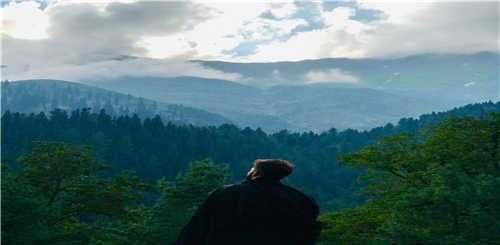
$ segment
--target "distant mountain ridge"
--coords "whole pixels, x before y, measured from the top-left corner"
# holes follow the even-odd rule
[[[262,99],[263,91],[260,89],[225,80],[200,78],[196,77],[120,77],[122,78],[94,81],[85,81],[92,85],[119,92],[126,93],[167,103],[180,104],[201,109],[222,115],[232,121],[238,126],[243,127],[261,128],[269,132],[276,131],[283,129],[298,129],[286,121],[269,113],[267,106]]]
[[[126,76],[103,79],[91,78],[77,81],[81,83],[168,104],[177,104],[202,110],[225,118],[240,127],[261,128],[268,132],[274,132],[284,129],[295,131],[309,131],[320,132],[333,127],[340,129],[354,128],[363,130],[390,123],[395,123],[399,118],[412,117],[432,111],[443,111],[462,105],[500,99],[499,73],[500,67],[500,55],[496,53],[481,53],[455,55],[449,54],[426,54],[390,59],[361,59],[333,58],[292,62],[248,63],[235,63],[216,61],[192,61],[222,72],[241,74],[242,78],[236,82],[226,80],[195,77],[174,77]]]
[[[398,95],[376,89],[316,84],[296,86],[277,86],[265,89],[248,86],[229,81],[191,77],[122,77],[114,79],[91,81],[93,85],[123,93],[129,93],[134,95],[168,103],[175,103],[202,109],[219,114],[233,121],[240,127],[262,128],[269,132],[285,129],[296,131],[320,131],[335,127],[341,129],[351,128],[366,129],[382,125],[388,122],[397,122],[398,118],[414,116],[430,111],[444,108],[433,105],[422,99]]]
[[[29,80],[10,82],[2,82],[1,87],[2,103],[1,108],[2,114],[7,110],[26,113],[39,112],[43,111],[48,112],[56,108],[70,111],[75,109],[90,108],[95,111],[103,109],[109,114],[114,115],[129,115],[136,114],[142,118],[151,117],[158,115],[165,121],[169,121],[182,124],[191,124],[200,126],[217,125],[232,123],[231,121],[219,115],[198,109],[181,105],[162,103],[151,100],[111,91],[78,83],[56,80],[41,80]]]
[[[246,78],[245,83],[254,86],[270,86],[280,84],[299,84],[307,80],[307,73],[313,71],[327,71],[333,68],[357,78],[357,82],[350,84],[355,86],[380,89],[404,95],[412,95],[416,97],[429,96],[450,107],[490,100],[498,100],[500,96],[500,88],[496,85],[499,81],[500,59],[500,53],[481,52],[470,54],[427,54],[415,55],[399,58],[382,59],[364,58],[353,59],[345,58],[330,58],[289,62],[249,63],[236,63],[217,61],[195,61],[208,67],[229,73],[237,73]],[[340,81],[328,80],[324,82],[338,83]]]

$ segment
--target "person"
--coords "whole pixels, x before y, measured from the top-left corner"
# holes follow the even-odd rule
[[[299,191],[282,183],[281,180],[293,172],[294,167],[289,161],[278,159],[259,159],[254,161],[245,181],[239,184],[231,185],[212,192],[206,200],[197,210],[190,221],[182,230],[175,244],[180,245],[243,245],[247,244],[258,245],[305,245],[314,244],[320,230],[320,225],[316,220],[319,213],[319,207],[312,199]]]

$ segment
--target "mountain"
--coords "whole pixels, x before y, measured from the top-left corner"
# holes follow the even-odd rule
[[[382,125],[389,122],[394,123],[401,117],[411,117],[430,111],[441,111],[466,104],[488,101],[499,101],[499,85],[500,54],[483,52],[472,54],[427,54],[388,59],[358,59],[336,58],[287,62],[259,63],[234,63],[215,61],[194,61],[206,67],[229,73],[238,73],[243,77],[238,82],[216,79],[209,79],[197,77],[168,77],[126,76],[103,79],[90,78],[79,82],[122,93],[145,98],[167,104],[180,104],[220,115],[241,127],[261,128],[268,132],[274,132],[284,129],[295,131],[322,131],[334,127],[341,129],[351,128],[367,129]]]
[[[301,128],[318,131],[317,129],[324,130],[333,127],[340,129],[354,128],[359,129],[368,129],[377,126],[383,125],[389,122],[395,123],[402,117],[410,117],[430,111],[435,110],[441,110],[446,109],[433,105],[428,101],[421,99],[389,93],[384,91],[366,88],[361,88],[343,87],[320,84],[315,85],[295,86],[276,86],[265,90],[267,102],[266,104],[272,107],[277,117],[287,120],[290,123]]]
[[[263,100],[263,91],[260,89],[225,80],[199,78],[197,77],[175,77],[171,78],[159,77],[119,77],[121,78],[86,82],[93,85],[119,92],[126,93],[167,103],[175,103],[202,109],[219,114],[231,120],[241,127],[262,128],[267,131],[275,131],[283,129],[296,129],[294,126],[279,118],[273,115]]]
[[[90,81],[93,85],[120,92],[127,93],[167,103],[176,103],[199,108],[222,115],[242,127],[249,126],[253,128],[260,127],[270,132],[285,129],[296,131],[320,131],[335,127],[341,129],[352,128],[365,129],[381,125],[390,122],[397,122],[398,118],[414,116],[432,110],[444,109],[425,100],[407,96],[403,96],[379,90],[349,86],[342,86],[327,84],[317,84],[289,86],[276,86],[268,88],[260,88],[248,86],[229,81],[191,77],[162,78],[158,77],[120,77],[122,78],[94,81]]]
[[[219,115],[202,110],[180,105],[163,103],[126,94],[119,93],[99,88],[71,82],[55,80],[23,80],[25,81],[5,82],[1,82],[2,114],[7,110],[27,113],[44,111],[48,112],[56,108],[70,111],[75,109],[88,108],[92,108],[95,112],[104,109],[108,113],[112,115],[136,114],[143,118],[158,115],[165,121],[170,121],[183,124],[206,125],[219,125],[232,122],[227,119]]]
[[[471,54],[426,54],[390,59],[359,59],[333,58],[292,62],[254,63],[235,63],[215,61],[196,61],[208,67],[230,73],[238,73],[245,77],[245,84],[261,87],[284,84],[302,84],[310,79],[307,75],[312,71],[321,72],[336,71],[329,81],[327,76],[325,82],[336,83],[342,82],[342,77],[338,73],[351,76],[351,82],[354,86],[386,90],[392,93],[420,98],[425,97],[434,100],[436,104],[440,104],[449,107],[490,100],[499,100],[500,91],[497,85],[499,81],[500,55],[496,53],[483,52]]]

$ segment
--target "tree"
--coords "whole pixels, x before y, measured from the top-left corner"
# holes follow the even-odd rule
[[[228,125],[205,127],[177,124],[173,122],[164,123],[160,117],[142,119],[134,115],[111,116],[105,111],[95,113],[87,109],[77,110],[67,114],[61,111],[55,111],[47,116],[42,113],[29,115],[16,112],[6,113],[2,116],[1,149],[2,160],[6,163],[12,163],[19,156],[30,151],[34,140],[61,141],[73,144],[88,144],[93,146],[99,159],[113,165],[113,171],[132,170],[142,179],[153,182],[164,177],[171,181],[193,161],[209,158],[215,161],[228,163],[231,171],[236,180],[243,178],[254,159],[263,158],[285,158],[296,164],[298,170],[286,182],[311,195],[320,202],[323,210],[330,211],[340,208],[356,206],[364,202],[365,197],[352,195],[361,188],[354,181],[362,171],[337,164],[337,156],[357,150],[364,146],[375,143],[380,138],[408,131],[411,133],[425,126],[431,126],[444,119],[454,115],[459,116],[471,114],[480,115],[480,111],[500,111],[500,102],[476,104],[455,109],[445,113],[435,113],[422,116],[417,120],[402,120],[396,125],[389,125],[366,131],[350,130],[338,131],[333,129],[319,134],[282,131],[274,134],[268,134],[259,129],[243,128]]]
[[[390,244],[384,237],[380,235],[384,223],[388,218],[389,212],[385,209],[381,209],[379,205],[373,205],[369,202],[361,207],[345,209],[339,212],[330,213],[320,216],[320,222],[324,224],[320,238],[320,244],[343,244],[347,245],[352,244]]]
[[[18,161],[19,167],[17,171],[11,171],[2,178],[2,242],[9,244],[27,243],[32,244],[82,244],[97,243],[106,241],[110,244],[120,238],[128,240],[133,243],[127,224],[132,224],[136,218],[130,214],[137,213],[138,208],[137,202],[141,200],[146,187],[138,178],[126,173],[110,178],[104,178],[102,174],[105,166],[93,158],[89,148],[68,145],[63,143],[47,142],[37,142],[31,152],[21,157]]]
[[[424,137],[401,135],[388,138],[381,142],[344,157],[342,161],[351,166],[363,167],[368,171],[365,177],[368,181],[365,191],[372,198],[365,206],[351,210],[346,210],[324,217],[331,228],[326,230],[325,239],[338,239],[337,234],[358,232],[351,237],[353,242],[361,241],[409,244],[419,242],[425,244],[500,244],[500,191],[500,181],[498,136],[500,131],[500,115],[494,115],[488,119],[461,118],[449,120],[435,128],[424,132]],[[370,225],[372,221],[376,221],[374,225]]]
[[[210,192],[221,187],[229,181],[230,177],[228,168],[224,165],[218,165],[209,160],[193,162],[183,175],[179,175],[175,183],[160,181],[159,186],[161,191],[161,195],[154,209],[150,225],[152,231],[149,236],[151,240],[150,244],[170,244],[174,242],[183,226],[187,223],[197,208],[208,196]]]

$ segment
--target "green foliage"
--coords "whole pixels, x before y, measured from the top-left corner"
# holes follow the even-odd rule
[[[124,174],[111,178],[101,177],[104,166],[93,158],[88,148],[81,148],[61,143],[37,142],[30,153],[18,159],[19,167],[14,171],[4,172],[2,177],[2,241],[6,244],[69,244],[87,244],[91,243],[120,244],[116,238],[125,239],[133,243],[134,239],[130,230],[138,211],[135,203],[141,200],[146,187],[138,178],[128,174]]]
[[[320,238],[321,244],[344,244],[348,245],[353,244],[388,244],[387,240],[382,239],[378,236],[382,226],[390,213],[386,209],[382,209],[377,205],[373,205],[369,202],[362,207],[345,209],[340,212],[332,213],[328,213],[320,216],[320,220],[324,225]]]
[[[161,244],[173,242],[180,230],[200,203],[207,197],[210,192],[228,183],[230,176],[227,166],[214,164],[211,160],[195,161],[175,182],[158,181],[160,196],[152,207],[145,206],[144,193],[151,190],[137,178],[129,173],[123,173],[111,176],[109,172],[105,172],[106,166],[94,159],[88,147],[78,147],[58,142],[37,142],[30,153],[20,157],[15,170],[4,169],[2,179],[2,242],[6,244],[122,244]]]
[[[418,119],[404,118],[396,125],[389,124],[367,131],[347,130],[339,132],[334,129],[318,134],[310,132],[292,133],[285,130],[272,134],[267,134],[259,129],[240,129],[232,125],[224,125],[217,127],[198,127],[165,123],[158,116],[142,120],[137,116],[112,116],[105,112],[93,113],[89,108],[68,112],[61,110],[51,111],[49,115],[43,113],[29,114],[6,112],[2,115],[1,153],[3,162],[12,163],[19,156],[31,150],[33,140],[61,141],[79,145],[92,145],[98,159],[113,164],[114,171],[133,170],[142,180],[153,181],[163,178],[174,180],[178,173],[185,170],[191,162],[208,158],[218,162],[228,163],[232,174],[237,179],[243,178],[248,170],[251,161],[258,158],[285,158],[293,162],[299,170],[288,178],[287,182],[313,196],[321,205],[324,210],[334,210],[339,208],[356,206],[364,201],[363,197],[351,195],[360,188],[355,181],[360,172],[337,164],[337,155],[355,151],[384,137],[404,132],[413,133],[424,127],[433,125],[449,117],[466,115],[483,116],[488,112],[500,110],[500,103],[485,102],[487,103],[470,105],[447,112],[423,115]]]
[[[335,158],[340,154],[353,151],[373,142],[380,137],[404,131],[415,132],[424,125],[431,125],[446,116],[422,117],[420,121],[408,120],[395,127],[391,125],[364,132],[353,130],[338,132],[333,129],[322,134],[281,132],[269,135],[260,130],[242,129],[229,125],[218,127],[199,127],[164,124],[158,117],[141,121],[137,116],[112,118],[103,112],[96,114],[86,110],[74,111],[69,117],[65,111],[55,110],[47,118],[44,113],[27,115],[7,112],[2,117],[2,157],[9,163],[2,173],[2,241],[6,244],[161,244],[173,241],[182,227],[209,192],[228,182],[232,173],[241,178],[253,158],[282,157],[292,160],[300,170],[288,181],[311,192],[331,209],[353,205],[363,199],[355,199],[351,194],[359,189],[353,182],[360,172],[364,172],[365,187],[362,193],[370,199],[365,205],[323,215],[320,220],[326,225],[322,235],[322,244],[411,244],[419,241],[425,244],[489,244],[500,243],[500,194],[500,161],[499,157],[500,115],[479,119],[470,118],[454,119],[416,135],[406,134],[393,136],[342,159],[349,167],[338,166]],[[146,202],[143,194],[150,189],[137,178],[129,173],[113,172],[95,158],[89,147],[78,147],[62,143],[38,142],[31,144],[34,139],[52,139],[95,146],[98,159],[113,163],[113,167],[119,170],[130,169],[137,170],[144,179],[153,180],[165,176],[175,181],[158,181],[159,197],[150,192]],[[209,157],[218,162],[229,162],[229,166],[218,165],[209,160],[197,161]],[[16,166],[11,160],[20,156]],[[363,171],[349,169],[356,166]]]
[[[170,244],[175,241],[181,229],[189,220],[197,208],[208,196],[210,192],[228,183],[230,176],[227,166],[214,164],[211,160],[205,160],[193,162],[183,175],[179,175],[175,183],[171,183],[164,181],[159,181],[161,195],[153,210],[152,218],[149,224],[152,230],[149,235],[150,243],[155,244],[165,243]]]
[[[47,227],[43,224],[44,216],[46,215],[47,211],[40,197],[31,186],[24,186],[13,176],[6,173],[8,170],[3,170],[1,191],[2,215],[2,221],[1,225],[2,235],[2,242],[13,244],[33,244],[37,241],[43,240],[47,235],[48,231]]]
[[[324,134],[279,132],[270,136],[259,129],[254,130],[249,128],[240,129],[232,125],[225,125],[218,127],[198,127],[163,123],[159,117],[141,120],[136,116],[112,117],[103,112],[96,114],[86,110],[77,110],[68,115],[65,111],[54,110],[48,118],[44,113],[27,115],[7,112],[2,116],[2,156],[4,161],[9,163],[32,148],[31,142],[36,139],[62,141],[78,145],[92,145],[99,160],[111,163],[114,171],[134,170],[140,178],[149,181],[155,181],[162,178],[173,181],[178,173],[185,170],[191,162],[209,158],[217,162],[228,163],[232,175],[237,181],[244,177],[254,159],[263,158],[286,158],[295,163],[300,170],[289,178],[289,183],[313,195],[317,199],[333,208],[351,206],[363,199],[350,196],[352,192],[358,188],[352,183],[359,172],[336,164],[336,157],[338,152],[351,150],[365,144],[376,135],[367,134],[363,139],[358,131],[348,131],[340,134],[334,130]]]
[[[411,244],[417,242],[425,244],[493,244],[500,243],[500,191],[500,152],[499,148],[500,116],[495,115],[487,119],[466,118],[449,120],[430,131],[424,139],[402,135],[390,138],[343,158],[343,162],[353,166],[367,168],[366,178],[368,185],[365,190],[373,200],[358,208],[341,211],[323,217],[329,228],[324,231],[323,238],[329,242],[339,242],[345,245],[350,239],[353,243],[370,244],[384,243]]]

